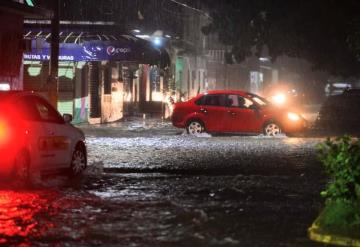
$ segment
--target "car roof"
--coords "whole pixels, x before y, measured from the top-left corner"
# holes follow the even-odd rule
[[[0,102],[4,102],[13,100],[19,97],[28,95],[32,95],[41,96],[31,91],[23,91],[11,90],[9,91],[0,91]]]
[[[250,94],[248,92],[240,90],[210,90],[206,92],[204,93],[207,94],[205,93],[209,94],[233,94],[246,95]]]

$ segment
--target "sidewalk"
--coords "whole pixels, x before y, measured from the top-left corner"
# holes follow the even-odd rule
[[[75,126],[85,132],[85,136],[108,137],[147,137],[155,135],[179,135],[184,131],[181,129],[173,127],[170,120],[163,120],[160,118],[148,118],[144,119],[139,117],[128,117],[118,121],[110,123],[96,124],[79,124]]]

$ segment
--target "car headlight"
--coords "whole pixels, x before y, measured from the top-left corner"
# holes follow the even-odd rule
[[[280,93],[273,95],[271,98],[272,102],[277,105],[282,105],[286,102],[286,98],[285,94],[281,93]]]
[[[289,119],[293,121],[297,121],[300,120],[300,115],[295,113],[289,112],[287,115]]]

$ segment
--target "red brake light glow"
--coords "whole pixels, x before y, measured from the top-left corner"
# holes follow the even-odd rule
[[[0,117],[0,146],[1,146],[9,142],[11,138],[11,129],[8,122],[4,119]]]
[[[15,109],[9,106],[5,105],[1,105],[0,122],[0,150],[7,150],[7,154],[11,154],[12,152],[16,152],[18,148],[22,146],[24,142],[24,128],[22,128],[22,121],[19,115],[17,114]]]

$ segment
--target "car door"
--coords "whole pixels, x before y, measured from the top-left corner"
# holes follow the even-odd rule
[[[259,126],[261,123],[261,118],[259,113],[254,107],[255,103],[251,99],[235,94],[229,94],[226,99],[227,101],[227,113],[226,118],[229,123],[230,127],[230,132],[259,132]]]
[[[36,103],[36,107],[39,112],[40,117],[43,123],[47,136],[46,138],[48,151],[52,158],[52,168],[57,168],[68,167],[70,163],[71,159],[71,132],[67,129],[64,121],[60,114],[43,98],[37,97]]]
[[[204,122],[206,130],[210,132],[220,132],[227,131],[229,126],[228,127],[225,117],[226,117],[226,113],[225,94],[206,94],[196,103],[200,106],[198,112]]]
[[[48,135],[48,132],[41,119],[38,111],[36,107],[36,97],[30,96],[23,96],[18,99],[14,102],[20,118],[22,118],[24,124],[23,128],[26,133],[26,144],[30,154],[32,168],[38,167],[42,167],[46,166],[51,162],[52,156],[48,149],[47,150],[45,141]]]

